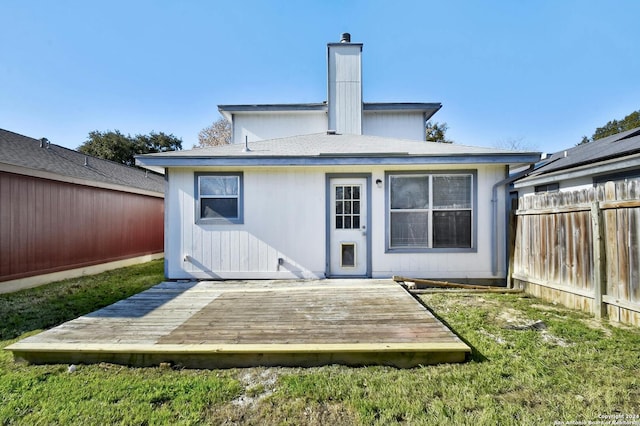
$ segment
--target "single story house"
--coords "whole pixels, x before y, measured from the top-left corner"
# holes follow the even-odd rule
[[[12,132],[0,129],[0,293],[31,287],[48,282],[147,260],[162,256],[164,239],[163,213],[164,207],[164,178],[159,175],[90,156],[50,143],[45,139],[38,140]]]
[[[438,103],[363,103],[361,58],[362,44],[352,43],[346,33],[341,43],[328,43],[328,102],[314,104],[220,106],[220,111],[232,121],[233,143],[225,146],[137,156],[137,164],[152,170],[163,170],[167,179],[165,221],[165,273],[169,279],[222,279],[360,277],[389,277],[393,275],[442,279],[503,281],[506,275],[506,186],[510,181],[509,168],[533,164],[541,158],[538,152],[518,152],[452,144],[425,142],[425,122],[442,106]]]
[[[546,159],[532,172],[526,176],[514,182],[514,187],[521,197],[536,193],[560,191],[572,191],[588,188],[609,181],[616,181],[634,178],[640,178],[640,127],[557,152]]]

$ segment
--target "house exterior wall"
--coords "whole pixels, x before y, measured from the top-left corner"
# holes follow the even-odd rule
[[[172,279],[203,278],[215,279],[282,278],[322,278],[327,271],[327,246],[328,232],[326,224],[327,200],[327,175],[367,174],[371,176],[371,226],[369,230],[371,241],[371,277],[382,278],[397,275],[442,279],[447,278],[470,279],[500,279],[506,276],[504,243],[498,246],[499,269],[495,275],[491,272],[492,233],[496,234],[499,241],[504,241],[505,227],[505,214],[498,214],[498,228],[493,230],[492,219],[491,192],[494,184],[504,178],[504,165],[465,165],[452,166],[392,166],[253,168],[215,168],[171,168],[168,173],[169,189],[166,195],[167,245],[165,249],[166,275]],[[386,250],[386,214],[385,183],[379,188],[375,183],[378,178],[384,183],[386,171],[450,171],[471,169],[476,171],[477,204],[474,209],[476,220],[476,244],[473,251],[461,252],[431,250],[425,253],[390,252]],[[196,223],[194,173],[209,171],[243,172],[244,224],[201,225]],[[499,212],[504,212],[504,191],[499,191]]]
[[[0,267],[0,282],[13,280],[156,253],[163,252],[163,198],[61,182],[13,173],[0,172]]]
[[[558,180],[549,179],[549,183],[558,183],[559,187],[558,192],[566,192],[586,190],[594,185],[593,176],[582,176],[577,178]],[[535,195],[536,185],[532,185],[522,186],[517,188],[519,196],[526,196]]]
[[[304,134],[322,133],[327,131],[327,116],[326,112],[293,112],[289,113],[270,113],[248,114],[234,114],[233,119],[232,143],[244,143],[247,136],[249,142],[286,137]]]
[[[426,136],[425,127],[424,113],[420,112],[392,112],[372,111],[364,113],[363,122],[363,134],[385,137],[414,140],[425,140]]]

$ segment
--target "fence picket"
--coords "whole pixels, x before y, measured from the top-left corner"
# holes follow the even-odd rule
[[[563,304],[593,312],[598,316],[609,314],[612,319],[627,321],[640,326],[640,179],[620,182],[610,182],[580,191],[539,194],[521,197],[518,204],[513,276],[527,291]]]

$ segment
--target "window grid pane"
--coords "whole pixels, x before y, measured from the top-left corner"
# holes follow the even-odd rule
[[[460,175],[456,176],[448,175],[442,176],[433,176],[433,203],[434,209],[471,209],[471,175]]]
[[[218,198],[227,197],[237,197],[239,188],[239,178],[236,176],[201,176],[199,179],[199,192],[201,197],[214,196]]]
[[[360,227],[360,197],[361,189],[359,185],[341,185],[335,187],[335,229],[356,229]]]

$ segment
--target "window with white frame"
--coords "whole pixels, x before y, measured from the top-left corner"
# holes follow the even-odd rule
[[[388,249],[432,249],[445,248],[470,249],[473,245],[474,184],[474,173],[462,172],[443,173],[413,172],[411,173],[388,173]]]
[[[243,174],[239,173],[196,173],[196,223],[243,223],[243,209],[242,194]]]

